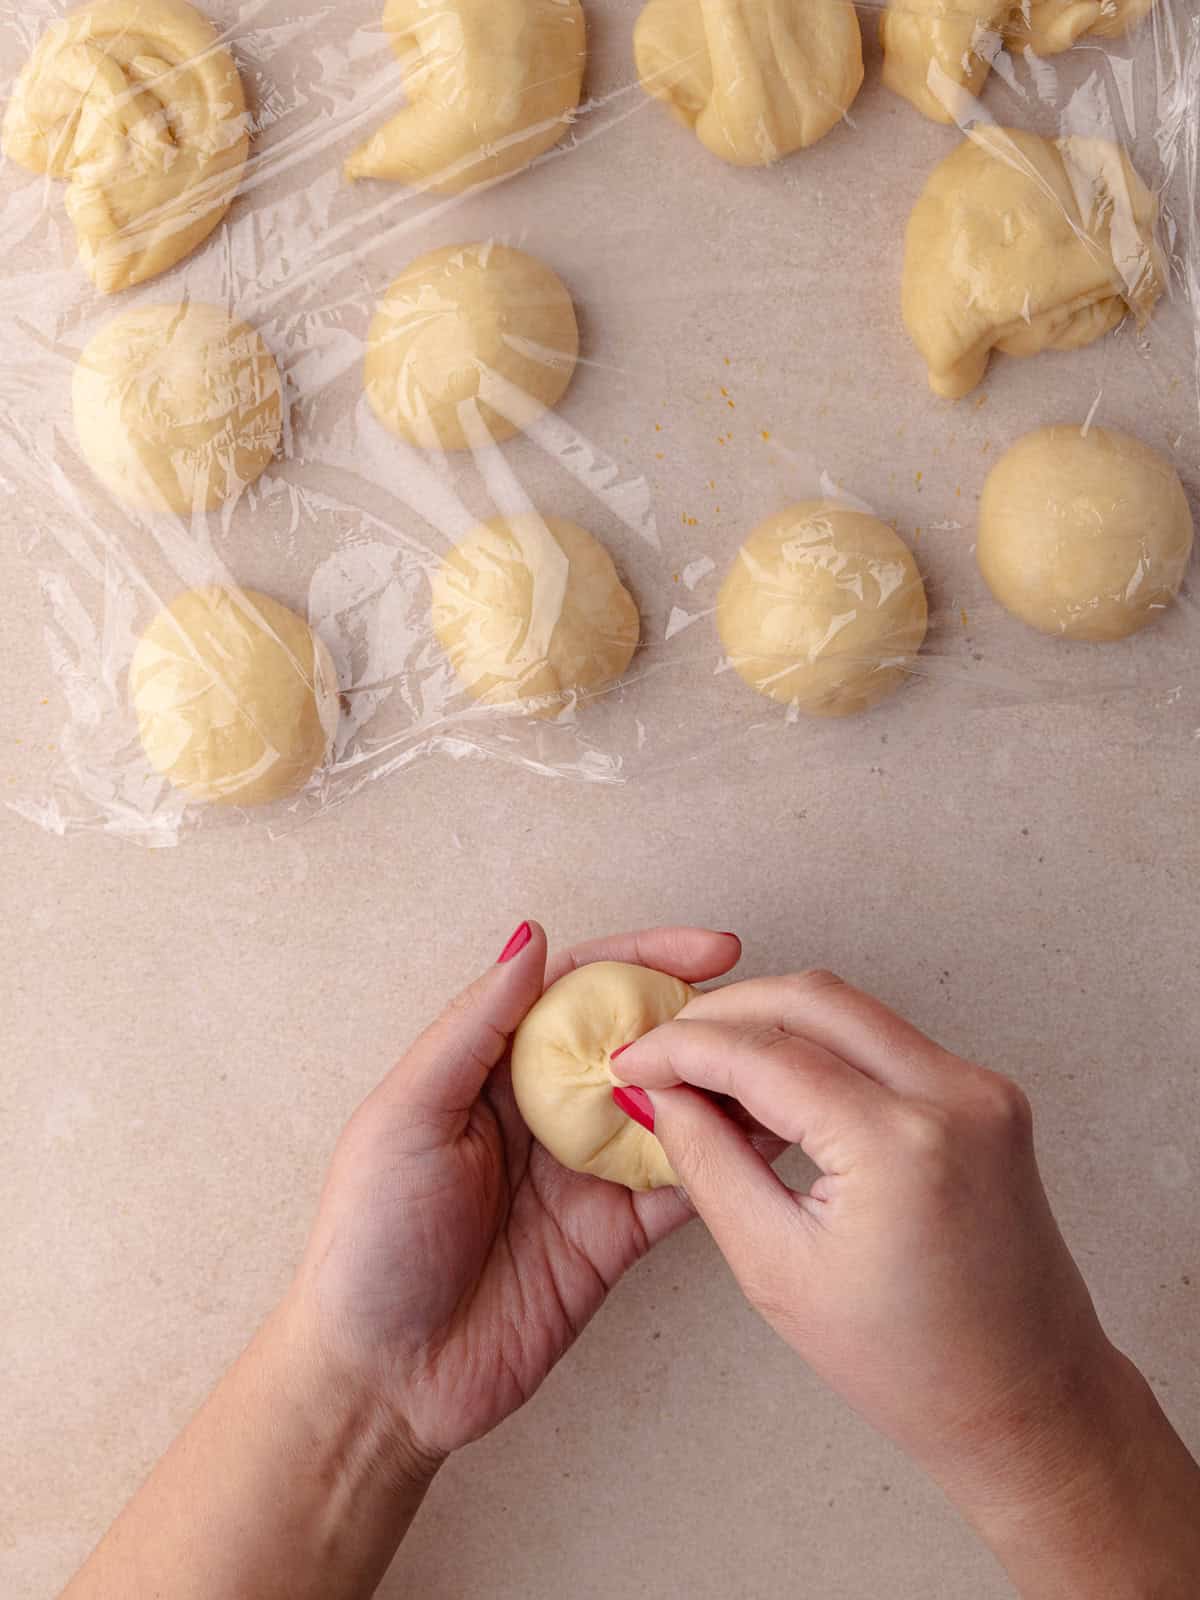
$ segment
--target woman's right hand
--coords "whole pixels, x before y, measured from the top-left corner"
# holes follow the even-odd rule
[[[940,1481],[1005,1561],[1027,1595],[1192,1595],[1200,1590],[1200,1537],[1179,1531],[1184,1521],[1200,1527],[1200,1475],[1134,1368],[1111,1346],[1051,1212],[1036,1164],[1029,1103],[1013,1082],[947,1053],[881,1004],[824,972],[740,983],[697,996],[679,1016],[622,1051],[613,1071],[649,1093],[632,1101],[653,1123],[683,1185],[752,1303],[821,1377]],[[1114,1553],[1112,1587],[1101,1577],[1105,1544],[1145,1543],[1122,1525],[1131,1518],[1147,1531],[1141,1498],[1163,1463],[1169,1469],[1152,1496],[1180,1513],[1169,1529],[1155,1532],[1158,1553],[1128,1559],[1181,1562],[1189,1587],[1172,1588],[1174,1565],[1150,1575],[1162,1588],[1144,1588],[1141,1566],[1126,1585]],[[791,1191],[714,1101],[697,1089],[735,1098],[762,1125],[803,1149],[822,1172],[806,1194]]]

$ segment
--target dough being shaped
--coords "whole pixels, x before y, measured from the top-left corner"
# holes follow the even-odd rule
[[[635,61],[644,91],[666,103],[679,121],[693,130],[709,151],[735,166],[762,166],[816,142],[836,126],[856,97],[863,80],[861,30],[850,0],[649,0],[635,28]]]
[[[448,248],[420,257],[389,287],[369,330],[365,370],[366,394],[379,420],[406,440],[427,449],[463,450],[482,442],[507,440],[561,399],[574,374],[580,338],[572,301],[563,283],[549,268],[523,252],[490,242]]]
[[[678,1015],[694,993],[685,982],[645,967],[602,961],[575,969],[550,987],[517,1028],[511,1051],[511,1075],[516,1102],[532,1134],[563,1166],[638,1190],[674,1186],[678,1181],[657,1138],[627,1116],[614,1102],[611,1091],[623,1081],[612,1068],[611,1053]]]
[[[1142,324],[1163,292],[1166,271],[1154,236],[1158,205],[1121,148],[1105,140],[1079,137],[1049,140],[1035,134],[988,125],[975,131],[935,168],[913,210],[907,229],[902,288],[903,317],[910,335],[928,365],[930,386],[942,398],[962,398],[983,379],[993,348],[1017,356],[1081,348],[1113,329],[1129,311]]]
[[[182,0],[94,0],[53,25],[42,38],[18,80],[3,123],[3,148],[9,157],[32,171],[67,180],[66,207],[76,231],[81,263],[101,292],[113,293],[161,274],[197,247],[223,220],[240,182],[248,152],[247,119],[242,85],[232,57],[207,19]]]
[[[192,800],[244,806],[274,801],[300,789],[327,758],[336,728],[339,708],[336,674],[329,653],[305,621],[277,601],[255,591],[214,586],[186,591],[154,619],[136,647],[131,669],[130,691],[143,747],[152,766]]]
[[[977,554],[981,571],[994,596],[1006,609],[1039,631],[1078,640],[1109,641],[1124,638],[1149,624],[1173,601],[1182,583],[1193,543],[1193,520],[1180,479],[1167,460],[1132,436],[1095,426],[1055,425],[1024,435],[996,464],[986,482],[980,505]]]
[[[885,83],[932,120],[945,123],[963,122],[974,113],[969,98],[982,92],[993,61],[1001,49],[1044,57],[1065,51],[1083,37],[1115,37],[1129,30],[1150,11],[1156,0],[892,0],[881,21]]]
[[[638,610],[605,548],[589,533],[566,519],[528,514],[484,523],[450,554],[432,579],[432,619],[435,633],[469,695],[487,705],[517,705],[522,712],[553,718],[570,700],[603,690],[623,675],[637,647],[640,629]]]
[[[731,665],[749,686],[766,696],[813,716],[845,716],[868,710],[900,686],[924,640],[928,617],[924,584],[909,549],[889,527],[869,515],[826,501],[800,503],[760,525],[742,547],[717,599],[717,627]]]
[[[348,158],[346,174],[350,180],[375,177],[452,195],[521,170],[560,141],[579,102],[586,55],[586,26],[577,0],[404,0],[387,0],[383,24],[401,64],[408,104]]]
[[[276,454],[282,431],[281,379],[274,359],[256,330],[207,304],[139,306],[109,321],[83,350],[73,377],[73,410],[81,451],[95,474],[120,501],[139,509],[184,515],[215,510],[259,477]]]

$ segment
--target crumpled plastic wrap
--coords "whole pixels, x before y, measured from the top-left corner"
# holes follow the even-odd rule
[[[21,808],[46,829],[103,829],[154,846],[235,817],[279,831],[432,754],[512,761],[549,777],[617,784],[713,757],[751,734],[771,740],[781,762],[865,761],[881,741],[920,740],[950,759],[963,720],[1011,705],[1087,707],[1102,744],[1116,705],[1151,738],[1194,737],[1200,726],[1197,616],[1188,589],[1131,638],[1099,645],[1036,632],[995,601],[974,560],[976,507],[988,472],[1018,437],[1056,423],[1131,432],[1179,472],[1195,511],[1200,437],[1198,167],[1200,20],[1189,0],[1004,3],[921,1],[852,10],[836,0],[386,0],[307,9],[273,0],[106,0],[70,11],[51,0],[0,0],[4,156],[0,171],[0,496],[12,559],[35,562],[45,600],[47,658],[65,716],[54,788]],[[901,653],[879,634],[888,694],[780,694],[728,657],[717,598],[746,540],[794,506],[857,511],[894,528],[915,559],[928,602]],[[820,555],[837,603],[804,649],[871,651],[864,611],[909,567],[846,568]]]

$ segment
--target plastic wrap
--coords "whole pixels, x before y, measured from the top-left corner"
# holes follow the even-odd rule
[[[101,0],[84,26],[52,0],[2,1],[0,35],[6,113],[0,215],[0,505],[41,580],[49,660],[65,706],[55,788],[22,808],[45,828],[102,828],[154,845],[235,815],[278,830],[433,752],[514,761],[548,776],[620,784],[762,734],[786,762],[860,760],[883,739],[927,741],[932,757],[952,757],[960,721],[992,706],[1089,704],[1100,742],[1118,702],[1149,738],[1193,737],[1199,725],[1194,603],[1151,595],[1152,623],[1115,643],[1041,633],[996,602],[975,558],[976,511],[988,471],[1021,436],[1056,423],[1135,434],[1197,490],[1200,23],[1190,2],[946,6],[917,0],[881,13],[823,0],[476,0],[370,0],[306,10],[272,0],[210,0],[201,17],[177,0]],[[829,591],[791,637],[776,576],[731,632],[717,600],[746,540],[798,505],[803,557]],[[896,530],[919,570],[829,542],[830,511]],[[738,625],[795,657],[777,672],[730,659]],[[833,649],[868,691],[811,689]],[[974,190],[933,176],[960,149]]]

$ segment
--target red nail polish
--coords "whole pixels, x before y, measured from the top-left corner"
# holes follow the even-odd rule
[[[532,930],[529,922],[523,922],[514,932],[499,956],[497,964],[504,964],[510,962],[530,943],[532,936]]]
[[[631,1047],[632,1041],[619,1047],[610,1054],[610,1061],[614,1061]]]
[[[654,1132],[654,1110],[650,1098],[642,1088],[632,1086],[616,1087],[612,1090],[613,1099],[620,1109],[633,1120],[649,1131]]]
[[[741,943],[740,936],[734,932],[729,930],[719,930],[721,936],[733,938],[740,944]]]

